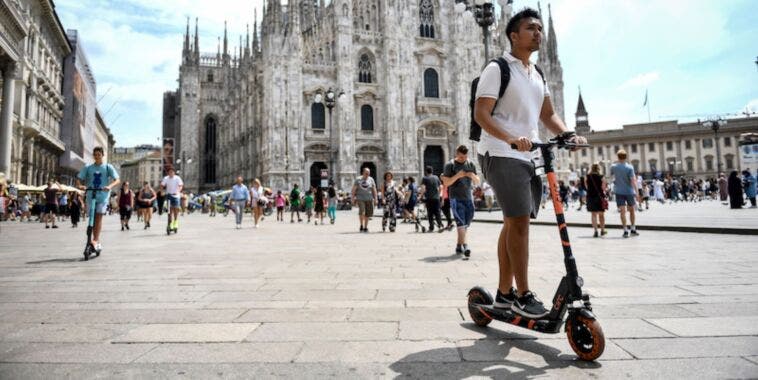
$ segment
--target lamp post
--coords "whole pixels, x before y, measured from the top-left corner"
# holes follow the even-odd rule
[[[469,0],[456,0],[456,11],[467,16],[473,15],[473,16],[477,23],[482,28],[484,47],[484,61],[486,66],[489,59],[489,47],[490,27],[495,23],[495,8],[492,0],[473,0],[473,5],[469,4]],[[513,0],[508,0],[507,4],[509,7]]]
[[[330,87],[327,91],[325,99],[325,105],[329,111],[329,156],[330,164],[329,162],[330,176],[333,182],[335,177],[334,162],[334,154],[335,150],[333,146],[333,109],[336,103],[335,100],[335,95],[333,90]]]
[[[727,120],[720,117],[718,117],[702,122],[702,125],[707,128],[710,128],[714,131],[717,160],[717,175],[721,173],[722,168],[720,147],[718,133],[719,129],[727,124]]]

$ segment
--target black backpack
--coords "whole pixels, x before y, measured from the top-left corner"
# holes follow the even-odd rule
[[[470,114],[471,118],[469,139],[473,141],[480,141],[481,133],[481,126],[475,121],[475,107],[477,87],[479,82],[479,76],[471,82],[470,101]],[[499,86],[498,98],[493,109],[493,114],[498,101],[502,98],[509,83],[510,79],[510,68],[504,57],[498,57],[498,58],[491,60],[490,63],[495,62],[499,67],[501,75],[500,88]],[[535,68],[540,75],[543,81],[543,85],[545,82],[545,77],[541,69],[535,65]]]

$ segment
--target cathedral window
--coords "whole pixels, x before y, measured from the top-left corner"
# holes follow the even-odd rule
[[[312,129],[317,130],[325,130],[325,111],[323,103],[313,103],[311,107],[311,121]]]
[[[424,96],[428,98],[439,98],[439,90],[438,75],[435,69],[429,68],[424,71]]]
[[[207,81],[212,83],[213,81],[214,83],[214,76],[213,71],[209,70],[207,74]]]
[[[361,131],[374,131],[373,109],[370,105],[363,105],[361,108]]]
[[[358,66],[359,76],[358,81],[362,83],[372,83],[373,81],[372,75],[373,69],[373,64],[368,54],[362,54]]]
[[[421,0],[419,9],[420,19],[420,36],[428,38],[435,38],[434,15],[434,9],[431,0]]]
[[[205,161],[205,183],[216,183],[216,171],[215,158],[217,147],[216,135],[217,133],[217,127],[216,120],[212,117],[206,117],[205,128],[206,126],[204,155]]]

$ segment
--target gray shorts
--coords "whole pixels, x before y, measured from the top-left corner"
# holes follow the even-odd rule
[[[357,200],[357,204],[359,208],[359,216],[372,217],[374,212],[373,201],[367,201]]]
[[[532,218],[536,218],[540,207],[543,187],[541,178],[535,174],[535,164],[512,158],[489,156],[489,152],[484,155],[478,155],[480,166],[485,178],[493,188],[497,200],[505,217],[516,217],[528,215]]]

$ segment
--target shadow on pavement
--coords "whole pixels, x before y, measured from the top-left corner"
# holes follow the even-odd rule
[[[441,262],[446,262],[455,261],[460,259],[464,256],[461,254],[452,254],[454,255],[446,256],[432,256],[421,259],[418,260],[430,263]]]
[[[35,264],[59,263],[67,263],[84,261],[84,259],[82,258],[75,258],[77,259],[71,258],[66,259],[60,258],[62,259],[50,259],[46,260],[34,261],[26,262],[26,264],[34,265]]]
[[[559,349],[540,343],[535,337],[484,327],[479,327],[472,323],[462,323],[461,327],[485,334],[485,338],[474,341],[472,346],[457,347],[463,361],[443,363],[431,362],[437,358],[448,356],[450,348],[433,349],[410,354],[391,364],[390,369],[399,374],[396,378],[432,378],[436,379],[482,377],[490,378],[527,379],[551,375],[550,370],[572,367],[584,369],[594,369],[602,367],[601,363],[580,361],[572,354],[564,354]],[[512,348],[535,354],[543,359],[545,363],[531,360],[527,363],[507,359]]]

